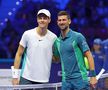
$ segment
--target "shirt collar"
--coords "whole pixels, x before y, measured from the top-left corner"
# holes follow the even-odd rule
[[[67,33],[65,38],[64,39],[69,38],[72,34],[72,30],[70,29],[68,33]],[[60,37],[58,38],[63,39],[61,34],[60,33]]]

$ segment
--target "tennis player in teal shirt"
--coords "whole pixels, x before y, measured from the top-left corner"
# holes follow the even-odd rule
[[[60,58],[62,66],[62,90],[90,90],[90,87],[88,87],[91,85],[94,89],[96,84],[97,83],[95,71],[94,62],[93,58],[87,43],[85,37],[80,33],[74,31],[69,28],[69,26],[71,22],[70,15],[65,11],[60,11],[58,14],[58,18],[57,23],[61,31],[60,37],[55,41],[54,46],[54,51],[53,49],[54,57],[53,57],[56,61],[59,57]],[[89,85],[89,81],[88,79],[87,72],[84,61],[84,56],[87,57],[89,65],[90,73],[90,85]]]

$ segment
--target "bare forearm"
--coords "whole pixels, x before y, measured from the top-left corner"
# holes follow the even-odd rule
[[[17,51],[14,63],[14,66],[11,66],[12,72],[12,76],[13,80],[12,81],[13,85],[17,85],[19,81],[18,82],[19,74],[19,69],[21,58],[22,54],[21,56]]]
[[[88,60],[89,66],[90,72],[89,70],[90,82],[91,85],[94,89],[96,86],[97,80],[96,79],[96,75],[95,71],[94,60],[90,51],[86,51],[85,53],[85,57],[86,56]]]
[[[94,70],[95,68],[94,64],[94,60],[91,54],[88,59],[90,70]]]
[[[18,52],[15,57],[14,67],[15,69],[19,69],[21,60],[22,55],[18,55]]]
[[[15,57],[14,66],[15,69],[19,69],[20,65],[21,59],[22,56],[24,51],[24,47],[20,45],[19,46]]]
[[[85,54],[86,58],[87,57],[89,65],[90,70],[94,70],[95,68],[94,64],[94,60],[90,51],[87,51]]]

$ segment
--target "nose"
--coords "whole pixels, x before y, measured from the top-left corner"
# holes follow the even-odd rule
[[[63,24],[64,23],[62,19],[61,21],[58,22],[61,24]]]
[[[44,18],[41,18],[41,21],[44,21]]]

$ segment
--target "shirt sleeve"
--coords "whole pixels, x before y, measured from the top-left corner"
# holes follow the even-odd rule
[[[57,39],[56,39],[53,45],[53,54],[55,57],[59,57],[59,50],[58,49],[59,47],[57,43],[58,42]]]
[[[19,44],[23,46],[25,48],[27,45],[27,33],[25,31],[24,34],[23,34]]]
[[[78,45],[83,52],[84,54],[85,51],[89,50],[89,47],[84,36],[81,34],[79,34],[77,38]]]

